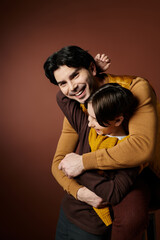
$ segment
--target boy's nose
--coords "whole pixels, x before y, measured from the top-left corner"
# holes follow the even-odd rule
[[[89,118],[88,121],[88,126],[90,127],[94,127],[93,120],[92,122]]]
[[[91,126],[90,121],[89,120],[88,125],[90,128]]]

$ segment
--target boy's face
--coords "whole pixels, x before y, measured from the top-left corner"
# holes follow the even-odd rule
[[[73,99],[81,103],[83,103],[87,100],[90,95],[90,91],[89,84],[90,82],[94,81],[93,73],[90,71],[84,68],[77,68],[69,67],[65,65],[62,65],[64,66],[60,66],[57,70],[54,71],[54,75],[59,87],[61,87],[60,88],[64,95],[71,99]]]
[[[96,131],[98,135],[111,135],[116,136],[117,130],[117,124],[116,120],[110,121],[107,122],[110,124],[106,124],[106,127],[99,125],[99,124],[96,119],[96,118],[92,105],[92,103],[88,103],[88,109],[87,107],[88,113],[88,126],[94,128]]]

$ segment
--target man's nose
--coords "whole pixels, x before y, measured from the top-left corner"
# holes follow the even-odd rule
[[[70,82],[69,85],[69,90],[71,91],[75,91],[73,90],[77,89],[77,84],[73,82]]]

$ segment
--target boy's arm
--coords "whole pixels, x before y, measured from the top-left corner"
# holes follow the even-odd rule
[[[104,54],[100,54],[98,53],[95,57],[94,59],[96,63],[97,68],[98,68],[100,73],[102,73],[106,71],[106,69],[107,71],[111,63],[111,61],[108,57],[108,56]]]
[[[119,203],[127,194],[129,192],[139,173],[140,167],[135,167],[137,168],[133,168],[114,170],[108,170],[103,172],[103,176],[98,174],[97,170],[88,171],[84,173],[79,177],[78,177],[80,182],[85,186],[95,193],[107,202],[111,204],[111,205],[115,205]]]

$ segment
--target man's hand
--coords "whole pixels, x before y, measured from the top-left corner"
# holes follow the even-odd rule
[[[108,203],[104,201],[103,200],[103,199],[98,196],[93,192],[88,189],[89,188],[83,187],[79,189],[77,193],[77,199],[90,205],[93,207],[99,208],[103,208],[107,206]]]
[[[70,153],[69,155],[68,153],[60,163],[59,166],[59,170],[62,170],[68,178],[76,177],[77,176],[81,174],[84,170],[83,162],[82,160],[82,156],[75,153]]]

